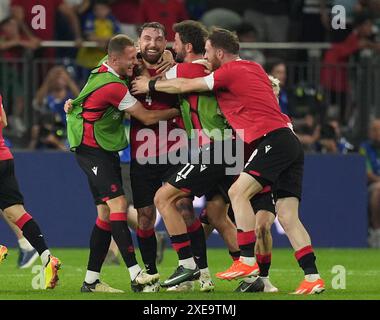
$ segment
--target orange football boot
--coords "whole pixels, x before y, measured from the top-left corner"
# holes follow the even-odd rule
[[[223,280],[231,280],[243,278],[251,276],[258,276],[259,274],[259,267],[257,263],[256,262],[254,266],[250,266],[246,264],[245,264],[239,260],[235,260],[237,261],[234,261],[230,268],[225,271],[217,273],[216,277]]]
[[[325,284],[323,280],[321,279],[317,279],[317,280],[313,282],[307,281],[306,279],[304,280],[303,280],[297,289],[293,294],[318,294],[323,292],[324,290],[325,292]]]

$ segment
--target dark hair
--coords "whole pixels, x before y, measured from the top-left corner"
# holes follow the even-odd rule
[[[135,45],[133,40],[127,36],[125,35],[119,34],[110,39],[109,43],[108,44],[108,54],[116,53],[118,54],[123,52],[126,47],[132,47]]]
[[[219,49],[222,49],[227,52],[231,54],[237,55],[238,54],[240,49],[239,40],[235,32],[232,32],[228,30],[220,28],[213,28],[208,38],[208,39],[211,43],[212,46]]]
[[[167,34],[165,26],[158,22],[149,22],[145,23],[141,26],[138,28],[137,33],[138,31],[138,35],[140,38],[143,31],[144,30],[148,28],[158,29],[162,31],[165,37],[167,36]]]
[[[269,74],[271,74],[273,70],[273,69],[279,65],[284,64],[286,65],[285,61],[281,59],[277,58],[273,58],[269,60],[268,61],[265,66],[265,71]]]
[[[179,34],[181,41],[185,44],[189,43],[193,46],[193,50],[195,54],[201,54],[204,52],[205,42],[209,33],[203,24],[197,21],[190,20],[186,20],[173,25],[173,31]]]

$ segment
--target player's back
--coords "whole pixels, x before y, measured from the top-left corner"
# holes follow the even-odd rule
[[[214,88],[222,111],[231,125],[236,129],[245,129],[245,140],[249,142],[254,140],[273,130],[283,127],[287,127],[290,122],[289,118],[281,112],[277,99],[273,91],[271,83],[268,76],[261,65],[254,62],[243,60],[237,60],[226,63],[214,72]]]

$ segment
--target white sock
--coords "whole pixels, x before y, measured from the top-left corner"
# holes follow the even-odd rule
[[[243,263],[250,266],[254,266],[256,262],[256,261],[255,257],[249,257],[241,256],[239,260]]]
[[[135,279],[141,271],[142,270],[140,266],[137,264],[133,266],[128,268],[130,276],[130,277],[132,281],[135,280]]]
[[[45,250],[40,256],[42,263],[43,266],[46,266],[49,261],[49,257],[51,254],[49,250]]]
[[[100,274],[99,272],[95,272],[93,271],[87,270],[85,278],[85,282],[88,284],[93,284],[96,280],[100,280]]]
[[[21,237],[23,238],[18,239],[18,243],[21,250],[22,249],[24,251],[30,251],[34,250],[34,249],[27,239],[25,237]]]
[[[203,274],[210,274],[210,272],[208,268],[203,268],[205,269],[200,269],[200,273]]]
[[[320,275],[318,274],[308,274],[310,275],[305,275],[305,279],[310,282],[313,282],[319,279],[320,279]]]
[[[196,265],[195,261],[193,257],[191,257],[186,259],[180,260],[179,261],[179,265],[181,265],[186,268],[188,269],[192,269],[192,270],[196,269]]]

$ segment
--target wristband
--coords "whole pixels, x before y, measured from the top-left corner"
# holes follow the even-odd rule
[[[155,89],[155,85],[157,81],[157,79],[153,79],[155,80],[150,80],[148,85],[149,87],[149,91],[150,93],[154,93],[156,91]]]

